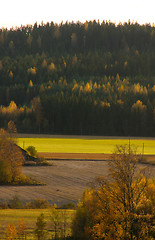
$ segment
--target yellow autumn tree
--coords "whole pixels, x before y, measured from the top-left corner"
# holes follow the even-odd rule
[[[11,101],[7,109],[8,113],[10,113],[10,114],[16,111],[17,110],[17,106],[15,102],[13,101]]]
[[[123,145],[125,146],[117,146],[116,150],[112,156],[112,159],[109,163],[109,172],[108,179],[102,176],[97,179],[92,189],[85,191],[79,205],[73,221],[73,235],[74,239],[83,240],[113,240],[111,239],[127,240],[152,239],[154,233],[153,230],[154,205],[155,197],[155,184],[147,180],[142,171],[139,171],[138,166],[138,159],[134,149],[129,146]]]
[[[6,236],[6,239],[10,240],[14,240],[17,239],[17,231],[15,226],[12,222],[12,224],[8,224],[8,225],[5,232]]]
[[[52,61],[48,67],[48,70],[51,71],[55,71],[56,69],[55,65]]]
[[[137,102],[132,105],[131,110],[132,111],[134,111],[139,112],[137,111],[142,112],[146,111],[147,108],[146,105],[144,105],[142,101],[138,100],[137,101]]]
[[[85,31],[89,30],[88,29],[88,22],[87,20],[84,24]]]
[[[84,90],[86,91],[84,92],[91,92],[92,88],[92,87],[91,83],[87,82]]]
[[[29,82],[29,87],[33,87],[33,83],[31,79]]]
[[[36,75],[36,68],[34,67],[32,67],[27,70],[27,71],[29,74]]]
[[[12,134],[17,133],[17,129],[15,124],[14,121],[10,120],[8,123],[8,133],[11,134],[12,137]]]
[[[24,112],[24,108],[22,107],[18,108],[15,102],[13,101],[11,101],[9,105],[9,106],[6,107],[1,105],[0,108],[0,113],[4,116],[6,117],[4,118],[11,120],[9,119],[14,120],[15,120],[17,116],[23,113]]]
[[[24,238],[24,236],[26,240],[26,227],[25,223],[24,218],[22,218],[18,227],[18,235],[20,238]]]
[[[24,159],[22,152],[18,146],[16,145],[14,140],[11,136],[11,135],[7,133],[4,129],[1,129],[0,132],[0,183],[4,184],[9,183],[15,182],[17,177],[21,175],[22,173],[22,166]]]
[[[11,78],[13,78],[13,73],[10,69],[9,76]]]
[[[45,58],[42,63],[42,67],[45,68],[47,67],[47,62]]]

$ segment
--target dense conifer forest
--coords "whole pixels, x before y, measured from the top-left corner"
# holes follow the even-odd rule
[[[14,121],[19,132],[34,133],[66,134],[99,135],[145,136],[154,136],[155,130],[155,27],[148,24],[142,25],[132,22],[116,24],[109,22],[101,22],[92,21],[84,23],[76,22],[56,24],[54,23],[28,25],[13,29],[0,29],[0,126],[6,128],[10,120]]]

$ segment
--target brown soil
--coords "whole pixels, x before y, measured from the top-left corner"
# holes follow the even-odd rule
[[[38,153],[39,157],[42,157],[49,160],[57,160],[55,159],[64,160],[110,160],[111,158],[111,154],[97,153],[51,153],[45,152],[47,153],[40,153],[42,152]],[[145,157],[146,161],[152,163],[150,162],[155,163],[155,155],[145,155]]]
[[[25,200],[25,201],[29,201],[33,199],[47,199],[52,203],[56,203],[57,205],[61,205],[67,203],[77,203],[82,196],[83,191],[90,186],[93,181],[94,181],[96,177],[102,176],[106,176],[108,172],[108,161],[82,160],[83,161],[67,160],[50,160],[49,162],[53,164],[52,166],[35,166],[23,167],[23,173],[34,178],[39,181],[47,185],[42,186],[0,186],[0,191],[1,195],[0,199],[4,201],[5,200],[7,201],[16,195]],[[155,177],[155,166],[151,166],[151,176]],[[144,167],[144,164],[140,164],[140,167]],[[69,158],[70,154],[65,157]]]
[[[37,166],[33,167],[33,166],[28,167],[24,166],[23,169],[23,173],[27,175],[35,177],[35,179],[47,185],[43,186],[0,186],[1,199],[6,200],[11,199],[15,194],[26,201],[33,199],[46,199],[50,201],[59,205],[72,202],[75,203],[80,199],[84,190],[89,187],[91,182],[98,176],[107,174],[107,161],[97,161],[99,162],[93,161],[67,161],[63,160],[63,161],[56,160],[54,161],[49,161],[53,163],[53,166]]]
[[[44,157],[46,159],[53,160],[57,159],[70,160],[70,159],[73,160],[81,160],[79,159],[84,160],[107,160],[111,159],[111,154],[95,153],[38,153],[39,157]]]
[[[46,199],[53,203],[60,205],[67,203],[77,203],[82,196],[83,191],[90,186],[96,177],[102,176],[106,176],[108,172],[108,161],[102,161],[105,160],[110,159],[110,155],[106,154],[67,154],[53,153],[54,154],[45,153],[39,155],[50,159],[52,159],[48,161],[54,165],[50,166],[23,166],[23,174],[31,176],[37,180],[47,185],[42,186],[0,186],[0,191],[1,195],[0,200],[7,201],[16,195],[25,200],[25,201],[29,201],[33,199]],[[151,176],[155,177],[155,166],[150,166],[151,172]],[[140,164],[140,167],[144,167],[144,164]],[[67,160],[61,160],[65,158]],[[56,159],[58,160],[51,160]],[[78,161],[74,160],[77,159]]]

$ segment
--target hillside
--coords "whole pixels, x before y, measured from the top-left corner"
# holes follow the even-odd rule
[[[110,22],[101,22],[92,21],[83,23],[68,23],[54,24],[53,22],[42,25],[30,25],[15,29],[0,29],[0,122],[1,126],[6,128],[9,121],[14,120],[19,132],[32,133],[67,134],[90,135],[154,136],[155,126],[155,27],[148,24],[144,25],[129,22],[127,23],[116,25]]]

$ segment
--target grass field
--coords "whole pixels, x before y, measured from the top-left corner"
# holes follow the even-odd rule
[[[43,213],[45,218],[47,234],[52,234],[53,224],[50,219],[50,215],[52,214],[50,209],[1,209],[0,212],[0,239],[3,239],[5,232],[6,229],[8,225],[9,224],[13,223],[18,231],[18,228],[22,218],[24,218],[25,227],[26,227],[27,236],[27,240],[32,239],[30,240],[34,239],[34,230],[36,226],[36,222],[38,217],[41,213]],[[69,235],[70,231],[70,227],[73,215],[74,215],[75,210],[57,210],[60,214],[65,212],[68,225],[67,230]],[[64,220],[62,219],[58,220],[60,221],[60,222]]]
[[[59,138],[51,137],[43,137],[40,135],[36,135],[33,137],[19,137],[18,140],[18,145],[24,148],[25,148],[31,145],[35,147],[36,148],[38,152],[46,152],[51,153],[49,152],[58,153],[106,153],[111,154],[114,150],[116,145],[130,144],[129,143],[129,139],[127,138],[108,138],[84,137],[78,138],[70,137],[57,137]],[[154,155],[155,153],[155,138],[150,139],[148,138],[130,138],[130,143],[131,147],[133,145],[137,147],[137,153],[150,155]]]

